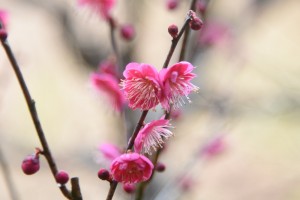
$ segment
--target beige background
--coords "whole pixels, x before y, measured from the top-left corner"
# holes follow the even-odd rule
[[[298,200],[300,196],[300,128],[299,123],[300,109],[300,48],[300,2],[296,0],[274,1],[259,9],[253,9],[253,1],[248,0],[240,1],[215,1],[211,4],[209,17],[225,21],[232,32],[232,42],[229,46],[220,45],[207,50],[192,61],[197,68],[198,78],[194,81],[201,89],[198,95],[192,95],[193,104],[186,106],[185,116],[175,124],[176,137],[170,140],[168,150],[161,158],[167,166],[167,171],[157,176],[158,184],[168,181],[191,160],[196,159],[191,156],[204,142],[214,134],[225,133],[226,151],[216,159],[204,162],[199,161],[185,170],[191,173],[194,178],[194,186],[188,193],[184,193],[181,199],[208,200]],[[98,44],[101,56],[109,55],[110,49],[107,25],[87,9],[79,9],[74,1],[64,1],[56,0],[42,1],[0,0],[0,7],[8,10],[10,14],[8,39],[15,53],[32,95],[37,103],[37,107],[43,127],[59,168],[66,170],[73,176],[79,176],[84,199],[104,199],[108,190],[108,184],[99,180],[96,175],[100,165],[95,162],[96,147],[102,142],[108,141],[125,146],[122,134],[124,130],[120,116],[110,111],[109,106],[90,88],[89,75],[93,70],[71,49],[58,18],[56,9],[62,9],[70,19],[78,44]],[[8,61],[2,49],[0,53],[0,144],[9,166],[19,195],[21,200],[42,199],[63,199],[52,178],[46,163],[42,159],[42,168],[36,175],[27,176],[22,173],[20,166],[22,159],[39,145],[24,99]],[[133,20],[137,26],[137,37],[130,45],[136,45],[133,54],[135,61],[153,64],[160,69],[170,45],[170,38],[166,31],[168,25],[172,23],[181,24],[188,6],[183,3],[177,11],[171,13],[165,10],[163,1],[120,1],[113,14],[123,23]],[[0,175],[0,199],[9,199],[9,194],[1,172]],[[221,101],[227,110],[225,114],[217,113],[215,105]],[[114,199],[130,199],[131,197],[120,190]],[[122,50],[127,48],[127,44],[121,41]]]

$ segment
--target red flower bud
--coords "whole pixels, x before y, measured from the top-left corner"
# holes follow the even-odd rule
[[[98,172],[98,177],[102,180],[109,180],[110,178],[110,174],[108,170],[104,169],[100,169]]]
[[[123,190],[128,193],[130,194],[134,192],[135,190],[136,189],[134,184],[133,184],[125,183],[127,184],[123,184]]]
[[[203,24],[202,20],[197,17],[195,17],[192,21],[191,20],[189,24],[192,30],[200,30],[202,28]]]
[[[35,173],[40,169],[39,156],[35,154],[31,155],[30,155],[26,157],[23,161],[21,166],[24,173],[28,175],[31,175]]]
[[[133,39],[135,35],[135,31],[133,26],[131,25],[123,25],[121,28],[120,32],[123,39],[127,40],[128,41],[132,40]]]
[[[169,10],[173,10],[177,8],[178,6],[178,0],[167,0],[167,7]]]
[[[168,29],[169,34],[174,38],[177,36],[178,32],[178,27],[175,25],[173,24],[169,26]]]
[[[63,185],[64,184],[65,184],[69,181],[69,177],[68,173],[62,170],[58,172],[55,176],[56,182]]]
[[[157,163],[155,169],[157,170],[155,171],[161,172],[165,171],[166,166],[162,163]]]

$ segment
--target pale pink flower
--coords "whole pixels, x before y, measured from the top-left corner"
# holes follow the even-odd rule
[[[223,153],[226,148],[226,145],[224,139],[224,135],[223,135],[215,137],[211,140],[202,148],[200,153],[201,153],[206,156],[208,157],[206,158],[211,158],[220,154]]]
[[[153,66],[146,64],[133,63],[129,63],[126,68],[123,74],[125,78],[121,83],[122,89],[123,87],[125,97],[128,99],[130,108],[135,109],[139,108],[143,110],[148,110],[153,108],[159,104],[161,96],[161,86],[160,84],[159,75],[157,71]]]
[[[229,27],[225,24],[220,22],[215,22],[211,21],[213,22],[206,22],[204,27],[202,31],[200,33],[198,37],[199,44],[211,46],[212,45],[222,44],[222,43],[230,41],[231,35]]]
[[[105,74],[93,73],[91,76],[91,80],[96,89],[106,96],[113,107],[116,111],[120,112],[122,109],[123,105],[125,101],[122,91],[120,89],[118,82],[116,78],[109,74]]]
[[[137,153],[125,153],[113,160],[110,168],[114,180],[124,183],[124,184],[129,183],[136,183],[148,180],[151,177],[152,173],[154,167],[151,161],[146,157]]]
[[[105,19],[109,19],[110,15],[111,9],[115,6],[116,0],[78,0],[78,4],[83,6],[84,5],[88,6],[100,15]]]
[[[3,26],[4,30],[7,26],[9,16],[7,11],[2,9],[0,9],[0,21]]]
[[[105,158],[111,161],[113,160],[122,154],[121,151],[121,149],[115,145],[114,145],[110,143],[105,143],[101,144],[98,148],[98,150],[102,153]]]
[[[199,88],[191,83],[190,81],[197,76],[193,73],[191,73],[194,68],[189,62],[187,62],[183,61],[175,64],[172,66],[166,69],[162,69],[160,72],[160,77],[162,81],[164,92],[164,99],[161,103],[164,108],[169,111],[170,109],[170,104],[177,108],[183,104],[185,104],[184,96],[190,103],[190,101],[188,95],[189,94],[193,91],[197,91]]]
[[[134,148],[136,152],[141,153],[146,153],[151,155],[152,154],[152,150],[156,151],[158,148],[162,148],[165,140],[174,135],[173,134],[169,129],[170,128],[174,128],[169,124],[169,120],[161,119],[159,120],[155,120],[151,122],[146,124],[139,132],[135,140],[134,144]]]

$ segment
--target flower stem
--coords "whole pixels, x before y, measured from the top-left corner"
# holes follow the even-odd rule
[[[183,26],[180,31],[177,37],[175,37],[172,41],[172,43],[166,59],[163,65],[163,68],[167,68],[168,65],[176,47],[178,42],[183,34],[189,22],[191,21],[192,17],[190,12],[188,12],[186,19]],[[145,119],[148,113],[148,110],[144,110],[141,115],[139,120],[131,137],[128,143],[128,145],[126,149],[126,151],[131,150],[134,144],[135,139],[143,125]],[[113,181],[110,185],[110,187],[106,200],[110,200],[114,197],[113,196],[118,184],[116,181]],[[143,190],[145,189],[140,189]]]
[[[115,28],[115,22],[113,18],[111,18],[108,20],[110,31],[110,41],[111,43],[114,56],[115,56],[116,62],[117,65],[121,65],[120,60],[119,51],[115,35],[116,26]],[[120,70],[119,73],[121,73]]]
[[[190,11],[187,15],[185,22],[177,36],[173,38],[172,43],[170,48],[166,59],[163,65],[163,68],[167,68],[171,59],[172,56],[179,41],[181,37],[186,30],[188,30],[188,25],[191,20],[191,18]]]
[[[185,56],[186,48],[186,46],[190,29],[188,25],[191,19],[191,14],[192,13],[188,12],[186,19],[177,37],[175,37],[172,41],[171,47],[168,54],[167,58],[163,66],[163,68],[167,68],[168,65],[176,47],[178,42],[183,34],[184,34],[184,36],[180,53],[179,61],[183,61]],[[140,184],[138,188],[135,200],[142,200],[144,195],[144,191],[146,187],[151,181],[155,173],[154,170],[149,180]],[[159,150],[158,150],[155,155],[153,161],[154,166],[156,166],[161,151]],[[190,10],[195,11],[196,0],[192,0],[190,8]],[[165,112],[165,119],[169,119],[171,110],[170,112]]]
[[[148,113],[148,110],[144,110],[141,115],[139,120],[131,137],[128,143],[128,145],[126,149],[126,151],[131,150],[134,144],[134,141],[143,125],[145,119]],[[113,197],[118,184],[118,182],[114,181],[113,180],[110,184],[110,187],[106,200],[111,200]]]
[[[52,173],[55,179],[55,176],[58,172],[57,166],[49,148],[45,135],[41,125],[35,105],[35,101],[32,98],[29,91],[17,62],[8,42],[6,38],[2,37],[1,38],[1,42],[3,47],[16,75],[18,80],[24,96],[33,122],[40,141],[43,148],[43,154],[45,157],[47,161]],[[59,187],[63,195],[68,199],[79,199],[77,198],[72,196],[72,195],[65,185],[62,185]]]
[[[180,52],[179,61],[183,61],[185,58],[186,49],[187,45],[188,37],[190,32],[190,28],[188,26],[184,29],[186,29],[184,35],[182,45]],[[190,10],[195,11],[196,4],[196,0],[192,0],[190,7]]]

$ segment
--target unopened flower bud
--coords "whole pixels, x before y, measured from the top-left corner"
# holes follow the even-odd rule
[[[100,169],[98,172],[98,177],[102,180],[109,180],[110,178],[110,174],[108,170],[104,169]]]
[[[173,10],[177,8],[178,6],[178,0],[167,0],[167,7],[169,10]]]
[[[133,39],[135,35],[135,31],[133,26],[131,25],[124,25],[120,27],[122,28],[121,29],[120,31],[122,38],[128,41],[132,40]]]
[[[191,20],[189,24],[192,30],[200,30],[202,28],[203,24],[202,20],[197,17],[193,18],[192,22]]]
[[[68,173],[62,170],[58,172],[55,176],[56,182],[63,185],[64,184],[65,184],[69,181],[69,177]]]
[[[169,34],[174,38],[177,36],[178,32],[178,27],[175,25],[173,24],[169,26],[168,29]]]
[[[3,41],[5,41],[8,35],[6,30],[3,28],[1,29],[0,30],[0,39]]]
[[[155,171],[161,172],[165,171],[166,166],[162,163],[157,163],[155,169],[157,170]]]
[[[124,185],[123,183],[123,190],[128,193],[130,194],[134,192],[135,190],[136,189],[134,184],[125,183]]]
[[[30,155],[26,157],[23,161],[21,166],[24,173],[28,175],[31,175],[35,173],[40,169],[39,156],[36,154],[32,154],[34,155]]]

